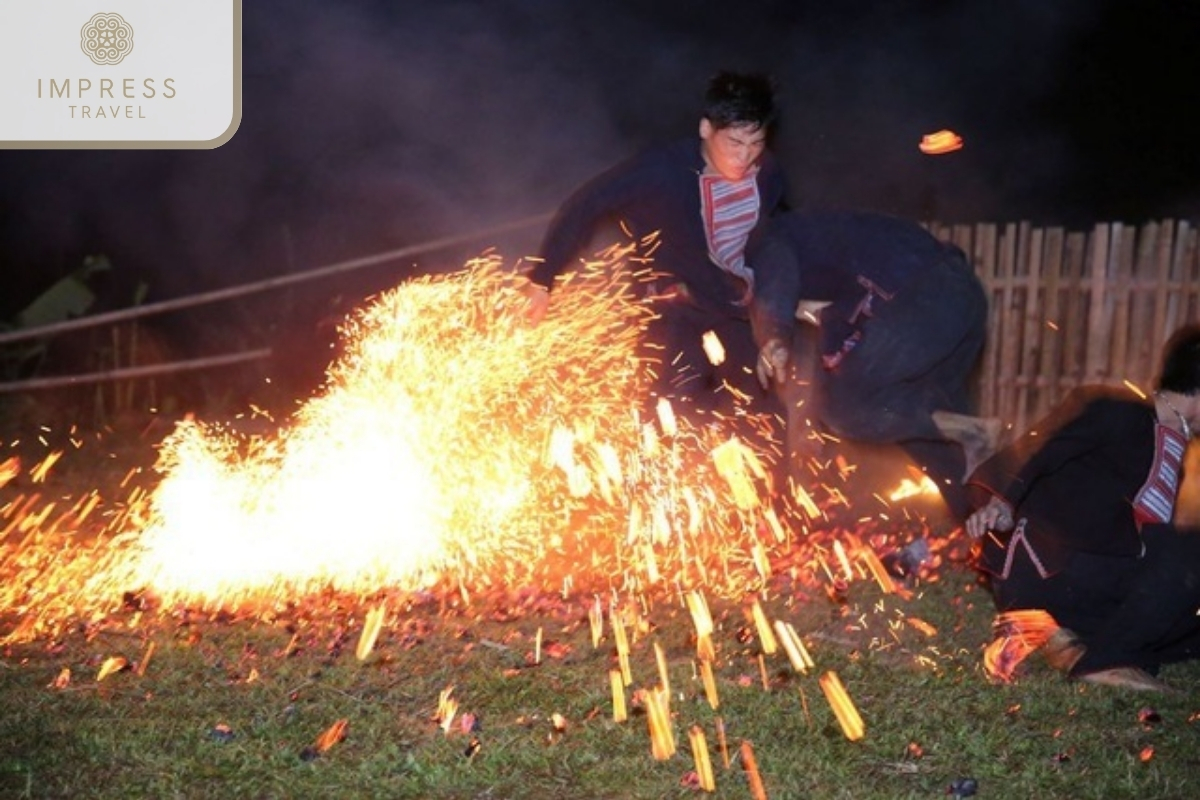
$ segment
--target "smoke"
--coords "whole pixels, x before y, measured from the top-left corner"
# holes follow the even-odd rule
[[[1045,125],[1038,115],[1041,102],[1057,86],[1062,50],[1091,23],[1087,3],[1018,3],[970,3],[890,3],[871,14],[830,12],[806,30],[800,28],[789,45],[790,56],[779,72],[789,77],[789,120],[796,124],[781,139],[781,153],[790,163],[805,165],[793,170],[804,204],[862,206],[900,214],[950,222],[1001,221],[1032,215],[1050,223],[1063,209],[1060,193],[1074,169],[1065,130]],[[923,135],[945,128],[955,131],[966,140],[963,150],[940,156],[924,155],[917,146]]]
[[[366,0],[258,0],[244,5],[244,110],[240,129],[230,142],[213,151],[0,152],[0,253],[7,304],[75,267],[86,252],[106,252],[122,272],[148,282],[152,300],[223,286],[473,230],[551,210],[583,179],[650,143],[693,134],[704,81],[721,68],[770,72],[779,82],[783,118],[774,146],[791,178],[793,204],[858,206],[947,221],[1092,221],[1080,176],[1096,170],[1077,147],[1081,123],[1067,106],[1079,80],[1081,45],[1093,40],[1117,4],[1090,0],[994,2],[794,3],[749,2],[735,9],[680,0],[572,4],[542,0],[455,0],[422,4]],[[372,291],[412,273],[456,265],[470,247],[343,279],[324,293]],[[949,127],[965,137],[965,149],[939,158],[922,155],[916,147],[923,133]],[[496,243],[514,256],[533,252],[541,231],[528,230]],[[1155,206],[1148,196],[1131,214]]]

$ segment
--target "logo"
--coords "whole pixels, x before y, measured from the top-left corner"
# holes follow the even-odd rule
[[[120,63],[133,49],[133,29],[118,13],[96,13],[81,29],[81,49],[96,65],[112,65]]]
[[[19,32],[0,45],[0,149],[211,149],[223,144],[235,135],[242,117],[242,0],[0,0],[0,31]]]

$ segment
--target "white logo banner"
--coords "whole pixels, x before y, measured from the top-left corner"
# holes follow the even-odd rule
[[[232,138],[241,121],[241,0],[3,0],[0,4],[0,29],[8,34],[0,52],[0,148],[215,148]]]

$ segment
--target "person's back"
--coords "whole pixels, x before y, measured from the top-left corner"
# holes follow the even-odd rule
[[[773,220],[749,248],[748,257],[759,283],[752,318],[761,350],[756,369],[761,382],[785,388],[797,341],[798,316],[819,327],[819,358],[805,386],[803,418],[790,420],[797,425],[814,425],[839,438],[878,444],[896,444],[937,483],[951,515],[961,518],[971,510],[961,480],[994,449],[1000,422],[973,416],[969,381],[986,336],[987,297],[961,249],[937,239],[915,222],[869,211],[791,211]],[[791,434],[794,444],[811,437]]]
[[[829,311],[821,321],[827,338],[845,334],[832,328],[847,325],[869,282],[885,297],[891,297],[917,279],[939,270],[947,257],[966,259],[960,249],[938,239],[914,221],[870,211],[823,210],[790,212],[772,219],[747,250],[750,263],[760,274],[760,299],[764,312],[789,322],[795,311],[794,295],[808,301],[829,302]],[[769,249],[784,241],[789,251],[787,262],[775,266]]]

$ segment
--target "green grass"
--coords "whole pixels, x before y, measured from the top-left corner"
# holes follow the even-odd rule
[[[769,798],[943,798],[954,779],[974,777],[983,798],[1186,798],[1200,796],[1197,759],[1200,670],[1194,665],[1170,667],[1162,677],[1183,691],[1167,697],[1068,683],[1033,657],[1013,685],[993,685],[981,671],[979,655],[989,630],[990,606],[968,572],[953,565],[909,600],[883,595],[872,583],[856,583],[845,606],[824,598],[771,597],[764,606],[769,616],[793,622],[817,662],[814,671],[797,675],[782,654],[765,657],[770,690],[761,685],[757,640],[741,606],[713,602],[720,709],[710,709],[695,670],[691,619],[682,604],[662,601],[645,616],[651,627],[632,643],[633,690],[657,684],[653,642],[668,655],[677,755],[662,763],[652,758],[646,718],[635,709],[627,723],[612,722],[608,671],[616,665],[611,638],[592,648],[585,598],[486,597],[448,610],[439,604],[392,601],[390,617],[374,653],[362,664],[354,656],[365,606],[310,599],[263,619],[211,619],[181,615],[113,618],[55,641],[8,646],[0,663],[0,798],[683,798],[703,794],[683,783],[693,766],[686,730],[698,724],[707,735],[720,797],[751,797],[736,751],[743,739],[751,741]],[[855,743],[844,738],[817,683],[820,672],[837,671],[866,722],[867,737]],[[475,714],[479,730],[467,734],[456,717],[447,735],[435,721],[439,693],[451,685],[461,714]],[[137,663],[150,641],[156,648],[142,677],[131,668],[95,682],[99,666],[112,655]],[[339,718],[348,721],[346,738],[311,761],[300,756]],[[725,769],[717,746],[716,719],[724,720],[733,765]],[[930,638],[903,620],[912,615],[936,626]],[[539,626],[548,658],[530,664]],[[50,686],[65,667],[73,677],[64,689]],[[214,735],[218,724],[233,730],[228,742]],[[564,732],[550,721],[556,712],[568,721]],[[473,735],[480,744],[475,756],[466,755]],[[1157,721],[1141,720],[1151,708]]]
[[[457,596],[304,597],[256,615],[208,615],[176,609],[114,614],[48,640],[6,645],[0,653],[0,800],[63,798],[436,798],[481,800],[691,798],[704,794],[686,783],[693,766],[687,733],[694,724],[704,730],[716,774],[716,798],[752,797],[737,754],[742,741],[751,742],[768,797],[862,800],[946,797],[954,780],[973,778],[980,798],[1182,800],[1200,795],[1200,663],[1170,666],[1161,677],[1180,691],[1163,697],[1068,682],[1033,656],[1011,684],[992,684],[981,669],[981,653],[990,636],[992,605],[958,555],[939,549],[945,560],[935,580],[910,585],[912,596],[884,595],[872,580],[855,581],[842,604],[793,576],[782,562],[762,602],[768,617],[794,624],[817,664],[806,674],[795,673],[783,653],[763,657],[768,686],[763,686],[758,638],[744,606],[707,596],[714,618],[719,710],[710,708],[697,673],[694,627],[681,597],[668,595],[649,600],[631,643],[630,720],[613,722],[609,672],[617,665],[610,625],[599,647],[593,647],[587,613],[594,595],[541,595],[526,591],[477,591],[468,602]],[[646,715],[633,702],[633,693],[659,683],[654,644],[667,655],[677,755],[663,762],[652,758]],[[66,461],[55,470],[55,491],[76,495],[126,475],[126,462],[146,466],[145,446],[120,449],[93,469]],[[852,743],[843,735],[817,682],[824,671],[836,670],[866,723],[866,738]],[[360,663],[354,654],[367,609],[385,598],[390,612],[372,656]],[[338,720],[347,720],[346,737],[313,760],[301,757]],[[435,720],[440,693],[452,686],[460,710],[446,734]],[[131,667],[96,681],[102,663],[118,655]],[[726,730],[731,767],[723,766],[717,735],[718,719]],[[0,637],[20,620],[0,614]],[[464,733],[460,719],[474,714],[478,729]],[[545,657],[532,663],[539,628]],[[65,669],[71,676],[65,688],[53,685]],[[927,637],[913,617],[937,629]],[[556,713],[567,721],[561,732],[551,721]],[[154,654],[137,673],[152,642]],[[0,560],[0,580],[12,578]]]

